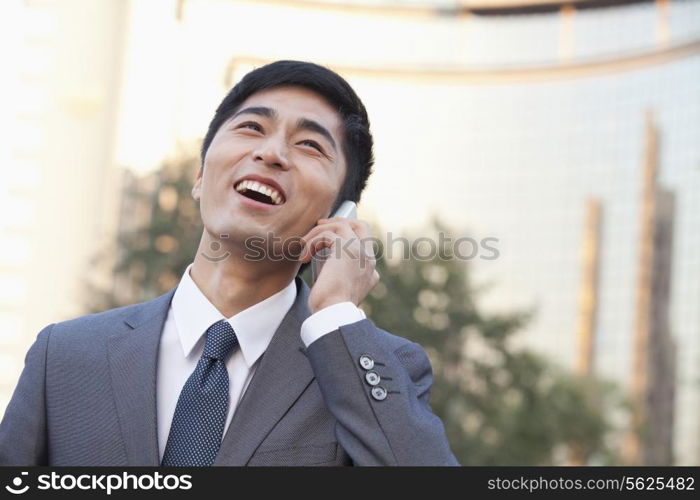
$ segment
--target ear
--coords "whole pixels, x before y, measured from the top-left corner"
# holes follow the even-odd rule
[[[203,165],[198,171],[196,175],[196,179],[191,192],[192,196],[196,201],[200,201],[201,191],[202,176],[203,170]]]

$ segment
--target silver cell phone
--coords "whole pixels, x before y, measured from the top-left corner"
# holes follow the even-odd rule
[[[329,248],[324,248],[318,251],[311,261],[311,281],[313,286],[320,273],[323,266],[331,251]],[[340,217],[351,219],[357,219],[357,207],[355,202],[346,199],[340,206],[329,218]]]

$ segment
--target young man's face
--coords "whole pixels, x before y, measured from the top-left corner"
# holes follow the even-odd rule
[[[200,211],[205,228],[214,240],[228,234],[228,242],[242,242],[252,236],[267,237],[270,232],[283,240],[305,235],[320,218],[327,217],[345,176],[346,166],[341,147],[342,127],[341,117],[321,96],[303,87],[285,86],[265,90],[254,94],[244,101],[237,112],[219,128],[208,149],[193,190],[193,195],[200,200]]]

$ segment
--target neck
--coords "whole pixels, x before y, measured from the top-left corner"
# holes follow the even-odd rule
[[[228,249],[229,256],[221,260],[217,261],[204,256],[209,245],[207,238],[202,237],[190,273],[192,279],[205,296],[224,316],[228,318],[264,300],[285,288],[296,276],[299,264],[285,260],[277,261],[266,260],[258,261],[245,260],[240,253]],[[228,250],[224,247],[221,254]]]

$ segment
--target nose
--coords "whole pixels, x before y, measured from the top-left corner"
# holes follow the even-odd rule
[[[270,136],[258,146],[258,148],[253,152],[254,162],[261,162],[266,166],[286,170],[290,167],[287,158],[287,147],[285,141],[279,137]]]

